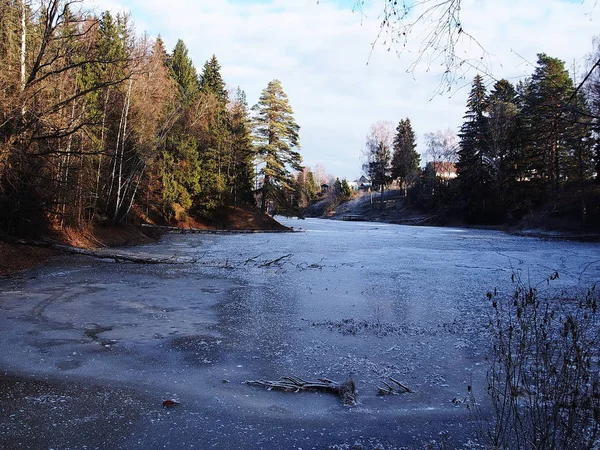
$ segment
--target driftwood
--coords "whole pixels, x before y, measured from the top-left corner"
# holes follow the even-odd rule
[[[330,393],[339,396],[342,400],[343,404],[349,406],[354,406],[356,403],[356,389],[355,384],[352,378],[340,384],[328,379],[321,378],[316,381],[307,381],[295,376],[281,378],[277,381],[260,380],[254,381],[246,381],[247,385],[263,387],[269,390],[278,390],[288,392],[313,391]]]
[[[378,391],[378,395],[396,395],[404,393],[409,393],[413,392],[412,390],[400,382],[389,376],[390,383],[383,380],[380,381],[386,386],[384,387],[377,386]]]
[[[120,250],[106,249],[108,248],[93,250],[56,244],[51,247],[68,253],[80,254],[102,259],[111,259],[117,262],[130,262],[140,264],[186,264],[195,263],[197,259],[189,257],[183,257],[175,255],[159,255],[136,252],[131,252]]]
[[[174,255],[161,255],[113,249],[112,248],[88,249],[61,244],[50,239],[44,239],[43,241],[29,240],[19,238],[15,238],[5,235],[1,235],[0,238],[11,243],[51,249],[67,253],[78,254],[103,259],[111,259],[117,262],[128,262],[140,264],[188,264],[197,262],[197,258],[185,257]]]

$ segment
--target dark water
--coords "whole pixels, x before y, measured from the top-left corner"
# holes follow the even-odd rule
[[[75,256],[58,257],[49,266],[0,281],[1,392],[0,448],[350,448],[357,442],[365,448],[416,448],[447,440],[456,448],[475,438],[476,421],[463,402],[471,385],[486,417],[485,372],[489,337],[485,329],[490,308],[485,292],[497,288],[500,294],[511,295],[511,274],[536,285],[557,270],[560,276],[550,287],[540,283],[540,289],[582,289],[600,278],[600,245],[512,237],[502,232],[311,220],[286,222],[304,232],[288,234],[209,235],[168,235],[157,245],[133,248],[128,251],[190,257],[198,262],[181,265],[120,264]],[[247,386],[245,380],[276,380],[289,374],[308,379],[356,380],[358,405],[348,408],[335,396],[318,393],[283,393]],[[414,392],[380,397],[376,387],[393,376]],[[178,399],[178,407],[162,408],[163,399]]]

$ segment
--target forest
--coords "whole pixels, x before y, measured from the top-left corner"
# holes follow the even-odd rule
[[[527,217],[535,216],[536,226],[572,226],[597,229],[600,224],[600,71],[600,42],[596,42],[596,51],[590,55],[589,69],[579,83],[575,83],[563,61],[540,53],[533,74],[515,85],[505,79],[496,80],[489,88],[480,74],[473,79],[457,143],[450,132],[426,133],[425,144],[430,161],[421,170],[420,157],[416,150],[416,137],[409,118],[400,121],[394,133],[389,122],[379,122],[373,125],[367,138],[365,170],[376,188],[382,191],[393,182],[407,190],[409,203],[415,208],[436,213],[447,220],[462,220],[472,224],[515,224]],[[453,176],[444,175],[440,167],[453,171]]]
[[[137,35],[130,16],[106,12],[96,15],[85,12],[78,1],[44,0],[28,3],[16,0],[5,0],[0,3],[0,90],[0,231],[16,235],[37,235],[51,229],[84,227],[92,223],[119,224],[134,219],[184,224],[189,217],[209,219],[230,206],[259,204],[264,212],[280,190],[290,188],[293,170],[300,170],[299,129],[279,80],[270,82],[251,111],[241,88],[229,90],[221,75],[219,62],[214,55],[197,73],[184,42],[179,40],[170,53],[161,40]],[[260,170],[261,186],[255,194],[255,170]]]

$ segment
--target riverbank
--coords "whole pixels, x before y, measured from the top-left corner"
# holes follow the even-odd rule
[[[85,249],[95,249],[107,247],[121,247],[147,244],[156,242],[165,231],[159,227],[140,227],[132,225],[106,226],[96,224],[80,228],[66,228],[53,231],[38,241],[49,245],[47,246],[30,245],[26,242],[0,236],[0,276],[8,276],[33,267],[47,263],[58,252],[50,247],[53,243]],[[270,231],[274,232],[290,230],[271,217],[250,208],[238,207],[228,208],[211,220],[191,219],[173,225],[183,229],[195,228],[210,231]]]
[[[33,245],[30,241],[14,239],[7,236],[0,236],[0,276],[8,276],[33,267],[47,263],[54,256],[60,252],[53,248],[53,244],[57,244],[86,249],[93,249],[105,247],[120,247],[146,244],[156,242],[158,237],[155,233],[145,233],[133,225],[115,226],[103,226],[97,225],[78,229],[72,228],[67,228],[60,230],[56,230],[39,239],[38,245]]]
[[[419,226],[435,226],[502,231],[517,236],[530,237],[553,240],[571,240],[587,242],[600,242],[600,230],[582,229],[580,223],[562,218],[549,218],[547,213],[542,212],[528,216],[517,223],[509,224],[480,225],[467,223],[466,221],[448,214],[442,214],[434,212],[425,213],[407,205],[406,198],[401,190],[390,190],[385,192],[383,209],[380,205],[380,193],[363,193],[347,201],[339,203],[332,203],[330,199],[324,199],[309,206],[304,212],[306,217],[325,218],[336,220],[376,222],[404,225]]]

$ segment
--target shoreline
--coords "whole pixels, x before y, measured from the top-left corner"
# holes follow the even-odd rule
[[[205,234],[262,233],[277,233],[294,232],[292,228],[285,227],[270,216],[264,217],[256,213],[238,208],[236,214],[232,214],[222,228],[207,226],[200,228],[195,228],[188,226],[161,226],[152,224],[108,226],[95,225],[79,229],[73,228],[66,228],[62,230],[57,230],[41,237],[40,241],[29,241],[0,234],[0,277],[12,277],[26,270],[48,263],[55,256],[65,252],[64,247],[69,247],[73,249],[94,250],[105,248],[125,247],[157,243],[162,235],[169,233],[201,233]]]

